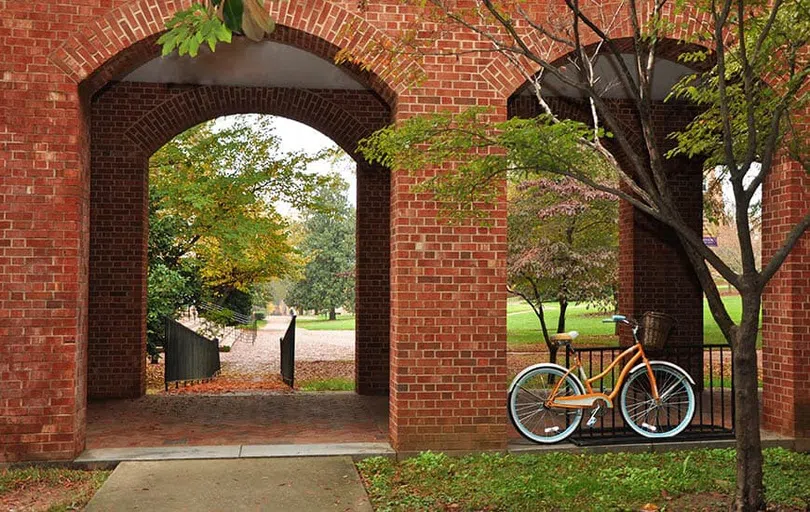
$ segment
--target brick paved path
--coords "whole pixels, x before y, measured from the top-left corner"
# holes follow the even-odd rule
[[[117,400],[93,401],[88,404],[87,448],[172,446],[177,445],[216,445],[361,442],[385,442],[388,437],[387,415],[388,409],[387,397],[366,397],[347,392],[312,393],[296,392],[292,393],[258,393],[238,395],[150,395],[134,400]]]

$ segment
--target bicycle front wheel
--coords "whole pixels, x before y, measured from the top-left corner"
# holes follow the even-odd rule
[[[648,438],[666,438],[675,436],[684,430],[692,420],[695,410],[695,397],[693,389],[686,374],[683,370],[666,365],[652,363],[651,367],[657,386],[659,397],[658,401],[653,398],[651,381],[647,369],[638,370],[630,376],[622,390],[620,400],[622,414],[627,425],[638,434]]]
[[[556,397],[584,394],[584,390],[578,380],[555,366],[549,365],[541,365],[517,378],[508,397],[510,419],[519,433],[529,440],[539,443],[555,443],[563,440],[570,436],[578,426],[583,415],[582,409],[575,409],[555,407],[548,407],[546,403],[558,382],[565,376],[565,380],[560,384]]]

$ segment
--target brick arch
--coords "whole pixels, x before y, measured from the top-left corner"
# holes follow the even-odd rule
[[[184,87],[179,94],[173,95],[138,118],[123,133],[149,156],[181,132],[202,122],[221,116],[244,113],[254,113],[276,115],[298,121],[319,131],[331,139],[357,161],[356,149],[358,141],[387,124],[390,114],[386,107],[365,91],[325,91],[279,88],[205,86]],[[361,119],[357,117],[343,106],[367,104]]]
[[[510,98],[524,89],[529,83],[524,74],[511,63],[503,59],[493,59],[482,73],[503,98]],[[664,59],[676,62],[681,54],[705,48],[692,43],[685,43],[682,39],[672,38],[665,38],[659,42],[656,54],[659,59]],[[634,53],[634,47],[632,35],[613,39],[619,52],[624,53]],[[559,66],[566,64],[568,56],[573,53],[569,48],[560,46],[551,61],[552,65]],[[709,63],[689,63],[683,64],[696,70],[705,70]],[[597,42],[591,42],[587,45],[590,49],[595,46]],[[533,65],[533,73],[539,72],[539,68]]]
[[[187,86],[122,81],[110,83],[90,101],[92,134],[90,141],[89,206],[90,219],[87,366],[87,395],[94,398],[140,397],[145,391],[145,375],[148,208],[148,157],[178,133],[201,122],[223,115],[247,112],[286,116],[319,130],[353,155],[358,139],[389,123],[390,109],[370,90],[305,90],[193,85]],[[356,362],[358,391],[365,394],[385,394],[388,382],[390,174],[357,158],[357,307]]]
[[[78,28],[63,44],[49,55],[50,60],[74,81],[83,85],[85,90],[94,93],[110,80],[160,54],[155,42],[163,31],[165,22],[177,12],[191,5],[192,0],[169,0],[165,2],[150,0],[133,0],[123,4],[104,15]],[[269,2],[271,12],[279,26],[269,39],[295,46],[331,61],[340,48],[361,48],[375,40],[385,40],[388,36],[364,19],[327,0],[311,0],[305,12],[292,2]],[[407,86],[397,78],[409,74],[409,68],[419,64],[404,59],[394,66],[375,58],[366,70],[349,64],[341,67],[381,96],[389,105],[393,105],[397,95]]]

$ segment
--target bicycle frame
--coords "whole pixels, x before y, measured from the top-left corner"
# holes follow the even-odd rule
[[[619,355],[599,374],[590,378],[586,378],[579,354],[568,345],[566,345],[567,349],[573,352],[575,356],[575,364],[567,370],[563,377],[558,380],[546,404],[547,407],[556,407],[574,409],[581,409],[595,406],[598,401],[604,401],[608,408],[613,408],[613,401],[618,394],[626,377],[639,360],[642,360],[646,367],[652,386],[652,398],[658,400],[659,396],[655,377],[642,345],[637,341],[635,345],[631,346]],[[615,383],[610,394],[593,391],[592,383],[602,379],[624,358],[635,352],[635,353],[624,365],[618,379]],[[556,397],[560,387],[568,375],[578,369],[586,389],[585,394]]]

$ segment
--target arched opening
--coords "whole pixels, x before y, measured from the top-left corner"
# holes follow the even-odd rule
[[[355,153],[357,141],[391,121],[390,105],[352,72],[347,72],[307,50],[330,50],[330,45],[318,45],[318,38],[304,38],[300,32],[281,29],[276,40],[250,45],[239,43],[194,61],[155,57],[143,52],[143,41],[133,48],[134,57],[121,56],[108,63],[117,69],[116,79],[99,88],[90,101],[90,230],[87,395],[89,399],[137,399],[146,393],[147,221],[148,199],[147,179],[149,158],[164,144],[183,131],[204,121],[226,115],[251,113],[281,116],[315,128],[339,146],[356,161],[356,335],[354,339],[354,388],[359,395],[388,395],[389,269],[389,172],[359,160]],[[337,426],[322,440],[367,441],[387,439],[387,401],[357,396],[349,406],[292,404],[289,414],[276,422],[292,433],[308,436],[285,421],[302,421],[305,409],[328,416],[338,410],[372,429],[359,438],[343,434]],[[104,434],[105,419],[89,409],[88,443],[93,447],[122,442],[120,436]],[[134,61],[142,63],[134,69],[123,69],[121,63]],[[103,69],[87,79],[86,85],[107,73]],[[252,441],[230,438],[220,442],[235,444]],[[285,408],[261,404],[277,414]],[[276,432],[277,441],[293,441]],[[271,429],[263,439],[273,443]],[[259,415],[253,422],[267,424]],[[317,436],[309,436],[308,442],[317,442]],[[323,418],[311,424],[325,424]],[[199,439],[191,444],[207,444]]]
[[[730,352],[704,301],[702,289],[675,232],[622,200],[613,216],[602,220],[605,226],[599,233],[618,227],[618,244],[611,249],[607,240],[605,250],[611,250],[618,265],[615,281],[616,312],[640,319],[645,312],[655,311],[671,315],[677,322],[663,351],[653,354],[657,358],[667,359],[687,369],[701,391],[697,414],[690,429],[695,432],[732,435],[732,424]],[[672,147],[667,135],[684,127],[700,112],[695,106],[675,101],[665,101],[673,85],[693,70],[677,62],[678,45],[673,42],[663,48],[657,62],[652,85],[653,115],[661,147]],[[565,331],[578,330],[584,333],[578,338],[587,374],[599,374],[633,339],[628,329],[617,330],[613,324],[600,324],[597,313],[573,309],[569,315]],[[699,234],[703,230],[703,161],[674,157],[666,162],[667,182],[675,192],[675,200],[685,221]],[[627,139],[643,154],[643,139],[636,109],[619,80],[616,62],[612,57],[602,56],[595,60],[594,67],[602,97],[606,100],[612,116],[625,128]],[[557,116],[592,124],[592,114],[588,103],[579,92],[547,74],[542,83],[544,98]],[[509,117],[535,117],[543,112],[532,87],[527,82],[508,99]],[[538,344],[544,346],[538,323],[531,309],[516,315],[509,315],[510,346],[513,360],[520,360],[518,344],[530,334],[516,331],[532,319]],[[595,429],[582,429],[582,439],[600,437],[599,428],[613,436],[624,427],[619,415],[609,413],[598,419]],[[566,222],[574,215],[591,216],[602,197],[597,195],[580,209],[562,208]],[[615,142],[607,139],[604,143],[624,170],[632,169],[627,157]],[[556,61],[565,73],[577,73],[564,55]],[[550,303],[550,326],[555,332],[559,305]],[[630,64],[635,58],[628,53],[621,58]],[[558,302],[553,295],[544,299]],[[613,373],[607,379],[615,379],[619,374]],[[510,364],[510,372],[520,366]]]

